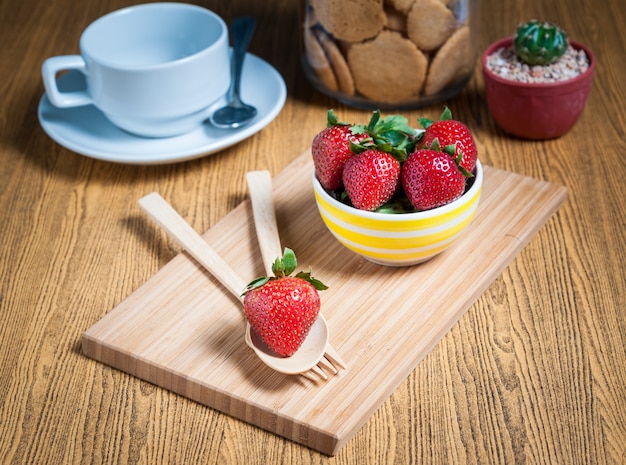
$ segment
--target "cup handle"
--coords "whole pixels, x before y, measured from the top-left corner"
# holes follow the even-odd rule
[[[45,60],[42,66],[42,73],[43,81],[47,96],[51,103],[55,106],[61,108],[80,106],[93,103],[92,98],[86,90],[82,91],[62,92],[58,88],[56,76],[58,72],[66,70],[76,70],[86,74],[86,65],[84,59],[79,55],[67,55],[63,56],[52,57]]]

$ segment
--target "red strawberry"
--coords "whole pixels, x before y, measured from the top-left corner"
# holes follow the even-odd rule
[[[253,329],[271,350],[281,356],[288,357],[294,354],[303,343],[320,310],[320,298],[317,290],[327,289],[322,283],[311,276],[310,272],[300,272],[295,277],[289,276],[294,270],[297,264],[295,254],[290,249],[286,248],[283,257],[277,259],[273,266],[274,276],[258,278],[248,285],[245,292],[244,301],[244,312],[247,319]]]
[[[398,188],[400,176],[400,162],[390,154],[376,149],[368,149],[352,157],[346,161],[343,173],[343,181],[347,195],[355,208],[370,211],[376,210],[390,199]]]
[[[328,190],[335,190],[342,187],[342,173],[346,160],[355,154],[350,150],[350,143],[358,144],[362,140],[367,137],[367,134],[356,134],[352,132],[352,127],[344,123],[338,123],[337,119],[331,109],[328,113],[328,126],[321,131],[314,137],[311,147],[312,156],[317,177],[323,187]]]
[[[424,118],[419,119],[425,129],[421,143],[423,147],[430,148],[434,140],[437,139],[440,147],[455,146],[455,158],[462,154],[459,165],[470,173],[474,170],[477,158],[477,148],[472,135],[467,127],[461,122],[451,119],[451,114],[448,108],[445,108],[440,120],[434,122]]]
[[[458,198],[463,194],[465,187],[465,177],[451,156],[444,152],[428,149],[420,149],[410,154],[403,164],[401,182],[408,199],[417,210],[427,210],[447,204]]]

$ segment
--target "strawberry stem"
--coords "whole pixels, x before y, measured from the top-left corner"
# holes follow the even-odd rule
[[[269,281],[290,276],[295,270],[297,266],[297,260],[294,252],[292,249],[285,247],[282,257],[277,257],[272,266],[272,271],[275,276],[264,276],[256,278],[247,285],[242,295],[244,295],[251,290],[261,287]],[[318,290],[324,290],[329,288],[311,275],[312,270],[310,267],[308,272],[301,271],[295,276],[306,281],[313,285]]]
[[[357,144],[351,143],[351,150],[355,153],[360,153],[365,150],[374,148],[389,153],[401,162],[405,160],[407,156],[414,148],[416,144],[421,138],[421,134],[414,128],[409,125],[407,119],[401,115],[389,115],[381,120],[381,112],[377,110],[373,112],[368,125],[353,125],[351,128],[353,133],[358,134],[366,134],[369,136],[361,141]]]
[[[291,275],[295,270],[297,266],[297,261],[294,251],[288,248],[284,248],[283,257],[277,257],[272,267],[272,271],[275,277],[283,277]]]

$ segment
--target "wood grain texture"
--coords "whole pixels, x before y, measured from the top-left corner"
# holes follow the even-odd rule
[[[255,14],[259,25],[250,50],[272,64],[285,78],[289,95],[285,107],[272,124],[253,137],[221,153],[186,163],[151,167],[115,165],[79,156],[49,140],[38,125],[36,110],[43,91],[39,69],[45,57],[78,52],[79,35],[89,22],[112,10],[134,3],[127,0],[54,0],[0,1],[0,162],[0,463],[5,464],[340,464],[575,464],[623,465],[626,461],[626,291],[626,195],[624,154],[626,150],[625,18],[621,1],[480,0],[481,27],[475,39],[478,50],[511,33],[519,22],[535,17],[558,21],[574,39],[590,46],[599,62],[587,108],[574,128],[561,139],[533,143],[508,137],[497,128],[487,109],[480,69],[462,93],[444,103],[474,132],[483,164],[567,187],[568,200],[334,458],[329,457],[84,356],[80,348],[81,335],[180,254],[180,249],[146,219],[135,201],[153,190],[162,193],[199,232],[208,230],[246,199],[245,172],[266,168],[276,175],[308,147],[330,107],[347,121],[365,121],[368,111],[350,108],[315,92],[305,79],[298,61],[298,3],[291,0],[198,1],[230,20],[240,14]],[[405,113],[411,121],[422,115],[434,118],[441,113],[441,104]]]
[[[244,327],[240,311],[241,301],[232,295],[232,286],[225,288],[186,253],[180,254],[82,336],[84,354],[130,374],[329,455],[335,455],[421,361],[564,202],[568,194],[565,188],[486,166],[480,206],[471,225],[452,247],[427,263],[415,267],[393,268],[374,265],[341,246],[325,228],[315,205],[311,181],[313,165],[310,152],[305,152],[278,174],[273,182],[276,214],[281,221],[281,241],[298,253],[300,266],[311,266],[331,289],[322,293],[323,310],[330,328],[332,342],[349,368],[321,384],[274,372],[263,365],[242,341]],[[247,282],[265,272],[255,233],[250,200],[241,204],[204,234],[206,239],[226,261]]]

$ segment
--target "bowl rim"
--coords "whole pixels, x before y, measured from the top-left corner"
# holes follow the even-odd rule
[[[513,37],[506,37],[498,40],[489,45],[482,54],[481,63],[483,72],[491,79],[499,83],[513,87],[526,88],[546,89],[562,87],[566,85],[574,85],[580,81],[586,80],[594,73],[596,61],[595,55],[588,47],[581,43],[571,40],[568,43],[578,50],[582,49],[588,57],[589,63],[588,69],[583,73],[573,78],[563,81],[547,83],[524,83],[503,78],[490,70],[487,66],[487,58],[495,51],[500,48],[510,46],[513,42]]]
[[[459,198],[445,205],[433,209],[409,213],[384,213],[361,210],[350,206],[338,201],[329,195],[321,185],[316,176],[315,169],[312,170],[313,185],[315,192],[322,196],[324,200],[343,212],[348,214],[367,219],[392,222],[399,222],[432,218],[446,214],[473,200],[478,191],[482,188],[484,173],[483,167],[480,160],[476,160],[476,172],[475,179],[471,187]]]

